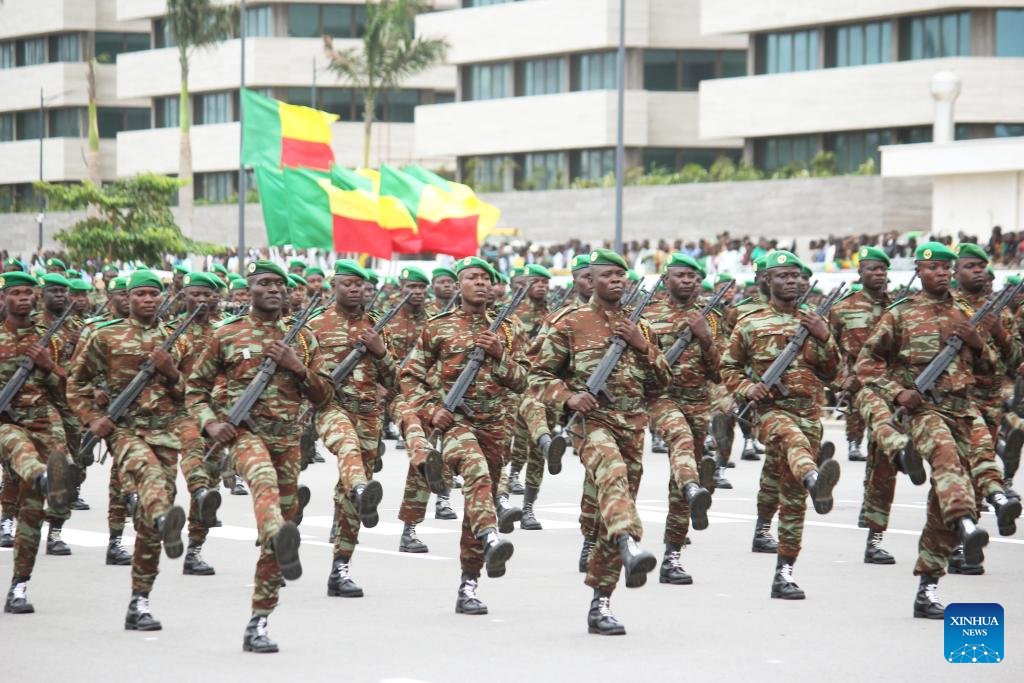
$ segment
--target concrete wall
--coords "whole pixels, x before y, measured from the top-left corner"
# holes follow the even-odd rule
[[[981,173],[957,175],[941,175],[934,178],[933,230],[948,233],[963,232],[987,238],[993,225],[1000,225],[1005,233],[1024,230],[1024,172],[1005,172],[1001,173]]]
[[[625,188],[625,239],[695,239],[728,230],[735,235],[747,235],[805,241],[819,236],[876,233],[885,230],[927,229],[931,224],[931,179],[864,177],[849,176],[836,178],[700,184]],[[503,210],[500,225],[519,228],[527,239],[549,242],[575,237],[588,241],[612,239],[614,227],[614,189],[595,189],[488,194],[483,197]],[[237,240],[237,207],[232,205],[195,207],[195,233],[207,241],[234,245]],[[37,229],[33,214],[0,214],[0,246],[18,254],[35,249]],[[266,244],[260,206],[247,205],[247,243],[255,247]],[[47,214],[45,232],[48,246],[55,231],[81,217],[67,214]]]

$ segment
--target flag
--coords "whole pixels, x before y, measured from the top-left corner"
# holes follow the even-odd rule
[[[255,167],[257,185],[269,246],[281,246],[291,244],[290,229],[287,195],[284,183],[283,173],[275,168],[260,165]]]
[[[329,171],[334,161],[334,155],[331,146],[332,136],[330,124],[337,120],[338,116],[306,107],[290,105],[243,88],[241,97],[244,126],[242,164],[253,167],[266,166],[273,168],[300,167]]]
[[[380,195],[398,198],[415,219],[421,241],[421,251],[446,254],[456,257],[475,255],[478,250],[477,228],[479,214],[474,213],[457,201],[451,194],[434,184],[427,184],[415,177],[386,164],[380,170]]]
[[[479,214],[478,229],[478,243],[482,243],[485,238],[494,230],[500,217],[500,211],[497,207],[482,200],[477,196],[473,189],[466,185],[448,180],[418,165],[408,165],[403,167],[403,171],[424,183],[434,185],[444,190],[454,197],[468,212]]]
[[[334,165],[331,176],[332,184],[343,190],[353,190],[360,189],[376,196],[379,204],[378,219],[379,225],[390,232],[393,250],[398,253],[413,254],[422,252],[416,221],[399,199],[389,196],[380,196],[376,193],[374,178],[361,171],[355,171]]]

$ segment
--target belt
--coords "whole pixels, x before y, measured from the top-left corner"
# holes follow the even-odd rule
[[[975,402],[971,399],[966,397],[954,395],[943,395],[940,401],[936,404],[942,411],[958,413],[968,410]]]
[[[473,413],[493,413],[508,409],[509,405],[506,396],[492,398],[464,398],[464,403]]]
[[[335,401],[337,405],[350,413],[362,415],[374,413],[383,407],[383,403],[376,399],[364,400],[360,400],[353,398],[336,397]]]
[[[166,429],[177,419],[181,416],[177,412],[167,415],[133,416],[134,415],[125,416],[119,426],[124,427],[132,427],[151,430]]]
[[[257,420],[255,422],[257,429],[256,433],[271,436],[278,436],[297,435],[301,430],[301,424],[296,420],[292,422],[268,422]]]
[[[769,399],[764,402],[766,407],[773,407],[788,410],[806,410],[812,408],[820,408],[819,400],[815,398],[805,397],[792,397],[788,398]]]
[[[644,399],[641,397],[630,398],[620,398],[614,401],[609,401],[601,406],[607,410],[612,410],[626,412],[632,412],[641,410],[645,403]]]
[[[689,387],[681,387],[671,386],[666,394],[671,398],[675,399],[694,400],[705,400],[709,396],[709,392],[705,386]]]

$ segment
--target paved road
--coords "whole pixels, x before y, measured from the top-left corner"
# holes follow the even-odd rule
[[[455,616],[459,522],[428,521],[419,532],[432,552],[417,556],[396,552],[401,528],[396,518],[407,460],[390,442],[381,478],[385,491],[381,526],[364,532],[352,568],[367,597],[354,600],[325,597],[332,552],[327,542],[335,469],[332,461],[309,468],[301,478],[314,492],[302,529],[304,577],[286,588],[269,628],[283,652],[269,657],[241,653],[256,555],[250,498],[226,496],[221,512],[225,527],[213,531],[204,556],[218,569],[215,577],[182,576],[180,562],[161,558],[161,573],[152,596],[153,611],[165,629],[153,634],[126,633],[121,625],[130,593],[129,568],[105,566],[105,475],[94,466],[82,494],[94,509],[74,514],[65,532],[73,557],[40,556],[29,594],[38,611],[32,616],[0,615],[0,671],[7,682],[59,678],[83,682],[130,678],[149,681],[216,680],[472,681],[538,681],[735,680],[741,677],[791,681],[831,679],[949,680],[966,674],[944,662],[942,623],[911,618],[916,581],[911,572],[924,513],[925,490],[900,479],[887,547],[897,558],[896,566],[868,566],[861,561],[866,532],[856,527],[864,465],[847,461],[843,445],[838,456],[843,468],[835,510],[825,518],[810,512],[796,579],[809,595],[802,603],[769,599],[775,557],[750,553],[758,463],[742,462],[728,473],[736,489],[716,492],[709,530],[696,532],[682,559],[695,578],[694,586],[660,586],[655,575],[644,589],[616,591],[612,606],[630,634],[616,639],[587,635],[585,621],[590,595],[575,567],[581,538],[576,524],[582,467],[569,456],[563,474],[545,479],[538,514],[546,530],[512,534],[517,549],[504,579],[482,579],[480,595],[490,608],[490,616]],[[1008,618],[1007,662],[984,668],[985,681],[1020,680],[1024,643],[1016,626],[1024,612],[1024,532],[1011,539],[999,538],[990,514],[983,520],[992,535],[984,577],[946,577],[939,586],[944,602],[1000,602]],[[647,453],[639,503],[647,535],[642,545],[661,556],[667,475],[666,456]],[[0,576],[11,575],[11,551],[0,551]],[[841,425],[828,425],[825,437],[842,443]],[[461,495],[452,499],[461,516]]]

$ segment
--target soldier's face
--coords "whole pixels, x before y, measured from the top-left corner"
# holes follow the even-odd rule
[[[184,292],[184,296],[187,312],[191,314],[194,311],[201,305],[206,305],[206,312],[196,317],[205,320],[208,314],[213,296],[213,290],[206,287],[193,286],[185,288]]]
[[[460,273],[459,278],[460,289],[463,300],[468,304],[475,306],[485,305],[488,301],[489,294],[491,287],[491,283],[489,274],[481,268],[467,268]]]
[[[691,298],[697,291],[700,286],[701,280],[700,273],[689,267],[684,266],[682,267],[673,267],[668,269],[667,282],[667,286],[672,296],[677,299],[684,300]]]
[[[455,293],[455,282],[451,277],[442,275],[433,279],[432,285],[432,289],[435,296],[441,299],[446,300],[450,299]]]
[[[68,295],[74,305],[74,313],[80,316],[87,310],[89,302],[87,292],[73,292]]]
[[[133,318],[148,320],[153,318],[161,302],[162,294],[161,290],[155,287],[137,287],[128,291],[130,314]]]
[[[128,295],[127,290],[120,289],[110,293],[111,307],[115,318],[125,318],[129,316],[129,312]]]
[[[574,288],[578,297],[582,300],[589,300],[593,294],[594,288],[594,283],[593,274],[591,268],[587,267],[573,272],[573,276]]]
[[[956,263],[956,277],[958,282],[958,286],[970,294],[976,294],[984,290],[988,283],[987,262],[981,259],[975,258],[959,258]]]
[[[492,297],[491,301],[496,301],[504,297],[507,290],[506,285],[502,280],[498,282],[493,284],[491,288],[492,292]]]
[[[3,290],[4,299],[6,310],[13,315],[21,317],[29,315],[35,307],[35,288],[27,285],[22,286],[13,286]]]
[[[322,290],[323,283],[324,279],[322,275],[313,274],[305,278],[307,282],[309,290],[311,294]]]
[[[858,269],[861,282],[866,290],[877,291],[883,290],[887,286],[888,273],[888,269],[883,262],[875,260],[869,260],[860,262]]]
[[[625,270],[619,266],[609,265],[590,266],[594,277],[595,295],[604,302],[611,305],[619,302],[625,290],[627,279]]]
[[[924,289],[930,294],[936,296],[943,296],[948,292],[952,274],[952,264],[947,261],[918,261],[915,266]]]
[[[412,307],[420,307],[424,302],[427,288],[427,284],[421,281],[407,280],[402,282],[402,296],[408,293],[412,294],[408,302]]]
[[[59,313],[66,309],[68,301],[68,288],[61,286],[48,286],[43,289],[43,300],[45,308],[52,313]]]
[[[288,272],[291,274],[302,275],[306,267],[303,266],[298,265],[290,267]]]
[[[786,302],[796,300],[805,286],[804,279],[798,266],[785,266],[772,269],[766,276],[772,298]]]
[[[184,277],[183,273],[175,272],[172,278],[172,282],[175,290],[180,290],[183,284]]]
[[[366,281],[359,277],[354,275],[335,275],[333,283],[336,296],[336,300],[343,308],[354,309],[360,306],[363,302]]]
[[[283,306],[286,293],[285,281],[279,275],[268,273],[262,273],[249,278],[249,290],[251,298],[252,307],[264,314],[273,315],[281,311]]]
[[[530,280],[529,299],[536,301],[541,301],[547,298],[549,290],[549,282],[547,278],[539,277],[532,277]]]
[[[297,287],[289,290],[289,302],[291,308],[297,310],[303,306],[305,301],[306,291],[303,287]]]
[[[363,286],[363,293],[362,302],[364,305],[369,303],[373,298],[376,292],[376,286],[371,282],[366,281]]]
[[[233,299],[236,304],[243,305],[249,304],[251,300],[251,296],[250,292],[246,289],[238,289],[233,292]]]

